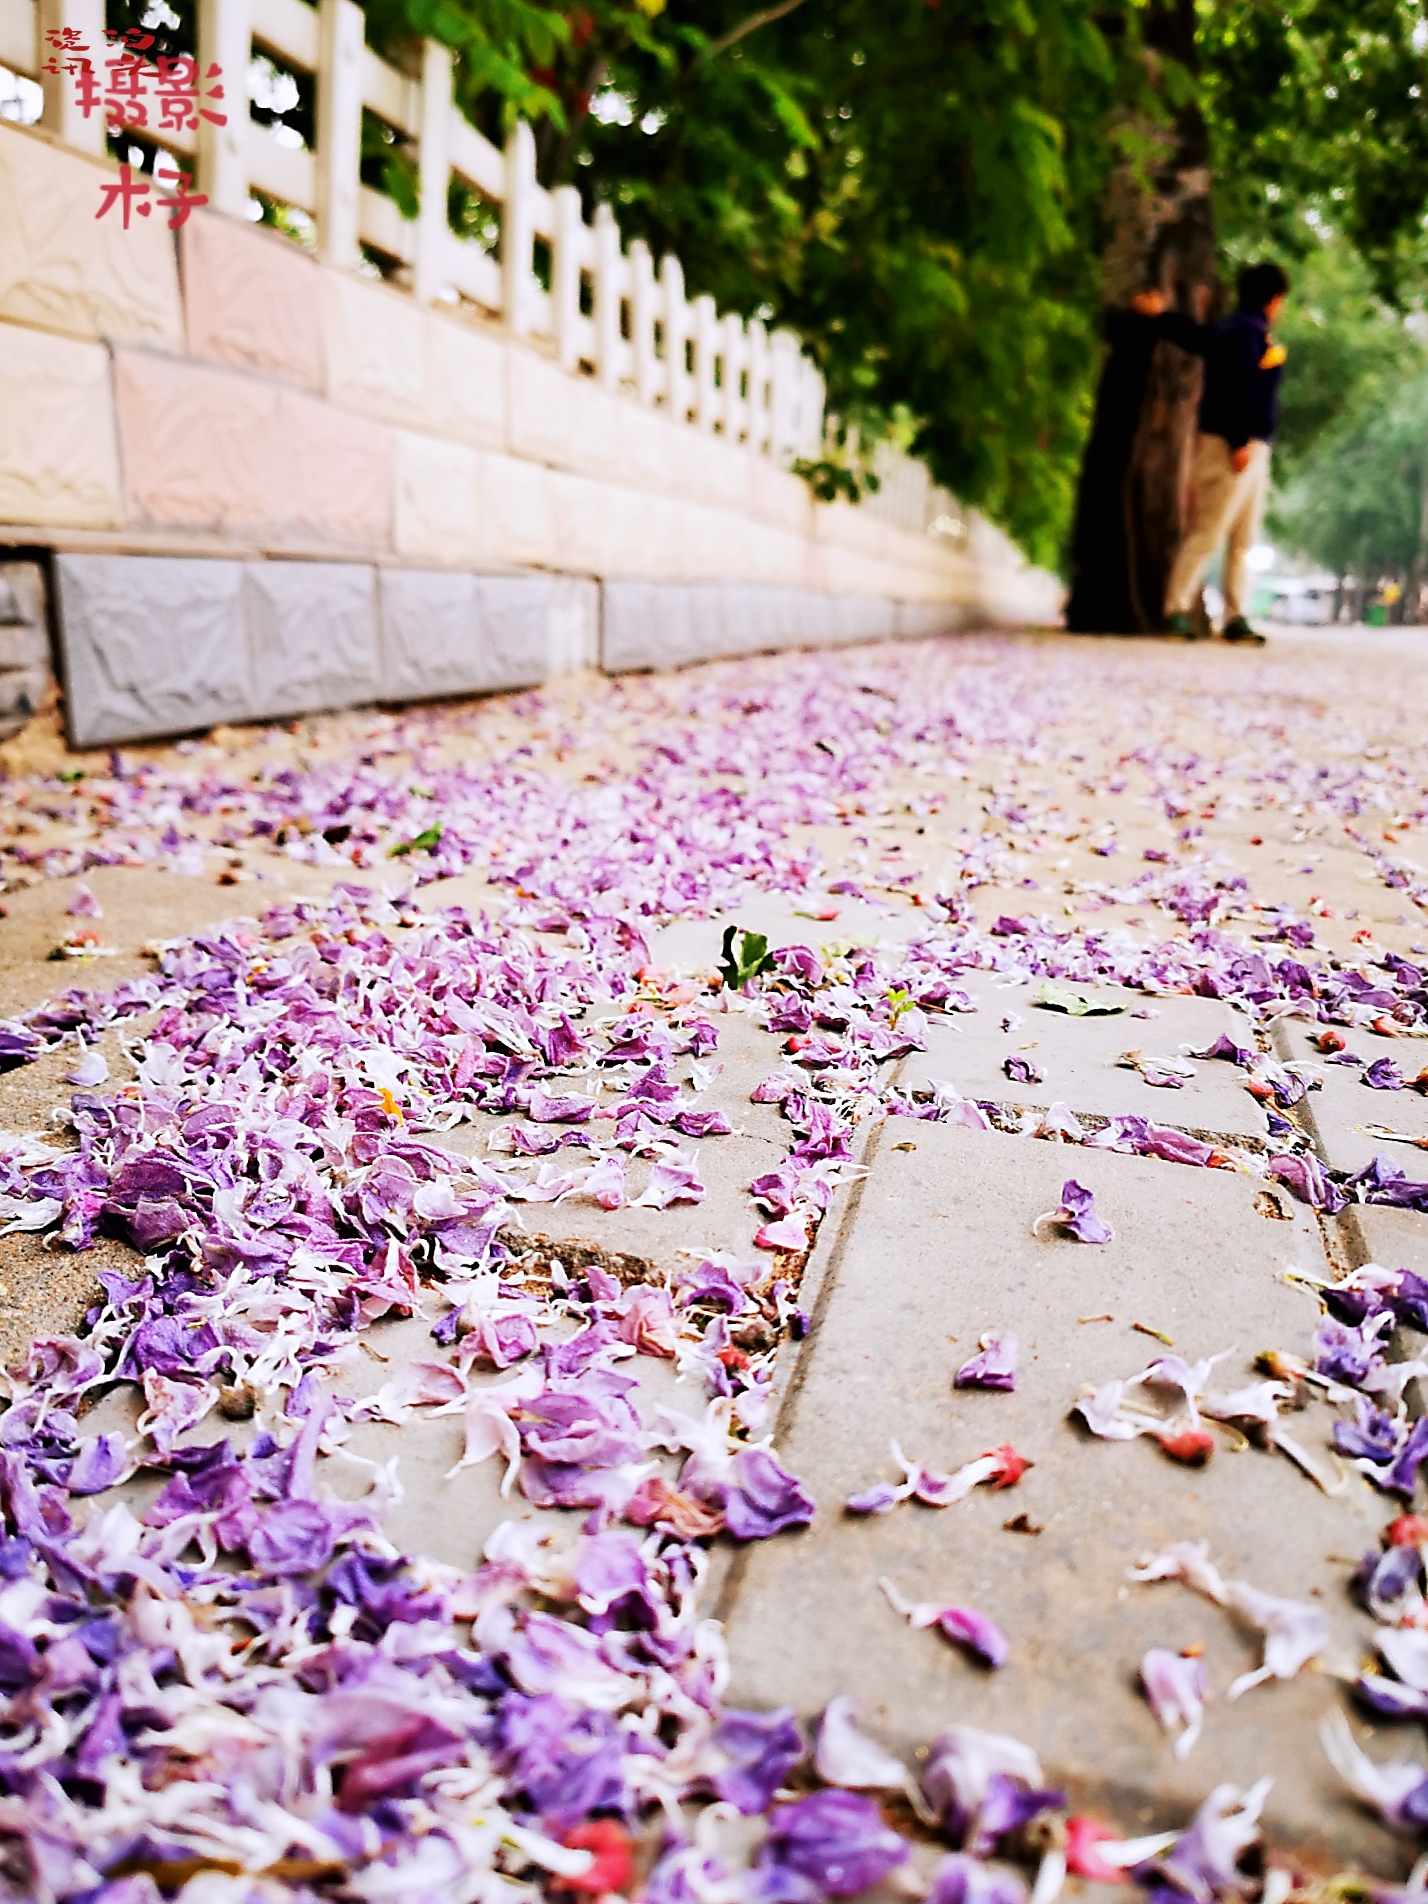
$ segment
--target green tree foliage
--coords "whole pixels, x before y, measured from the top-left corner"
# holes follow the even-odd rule
[[[1296,373],[1285,384],[1281,437],[1276,446],[1277,495],[1269,526],[1281,543],[1333,571],[1373,582],[1393,577],[1403,585],[1424,579],[1427,550],[1423,501],[1428,493],[1428,356],[1417,317],[1406,318],[1373,295],[1370,269],[1342,236],[1320,237],[1303,261],[1295,298],[1279,328]]]
[[[1038,560],[1055,561],[1064,540],[1097,367],[1107,184],[1116,165],[1154,164],[1157,136],[1193,101],[1209,123],[1217,216],[1232,255],[1310,253],[1320,240],[1301,215],[1312,202],[1360,254],[1381,296],[1398,297],[1410,282],[1428,186],[1423,13],[1410,0],[1199,0],[1193,60],[1153,53],[1155,10],[1180,0],[593,0],[572,7],[533,0],[369,0],[369,38],[396,51],[430,33],[454,47],[462,104],[493,137],[519,112],[534,122],[544,183],[577,182],[587,202],[611,201],[625,230],[681,257],[691,291],[802,332],[828,380],[830,406],[868,444],[900,417],[938,479],[1005,525]],[[1302,431],[1318,429],[1306,397]]]

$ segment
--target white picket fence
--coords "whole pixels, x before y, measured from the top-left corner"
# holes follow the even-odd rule
[[[502,151],[485,139],[453,105],[451,53],[435,41],[425,41],[420,78],[401,72],[366,46],[364,13],[349,0],[200,0],[197,52],[200,72],[221,68],[228,124],[220,127],[200,118],[197,131],[148,126],[141,136],[176,156],[217,211],[246,219],[254,191],[313,219],[319,257],[328,264],[355,270],[366,246],[422,304],[465,299],[516,336],[542,343],[571,374],[588,374],[681,422],[780,460],[818,453],[823,437],[824,382],[792,332],[718,311],[710,296],[687,299],[680,261],[666,254],[658,266],[639,239],[626,248],[608,205],[587,225],[575,187],[543,188],[536,179],[534,138],[527,124],[517,124]],[[53,46],[47,35],[70,27],[100,62],[122,50],[105,45],[102,0],[0,0],[0,64],[43,86],[42,125],[77,150],[105,153],[104,114],[81,112],[72,76],[43,72]],[[249,70],[255,54],[316,78],[316,151],[252,119],[247,97]],[[405,220],[393,199],[360,183],[363,109],[374,115],[417,155],[420,215]],[[499,219],[498,255],[450,229],[447,192],[452,175],[479,194]],[[536,242],[549,246],[549,289],[536,273]]]

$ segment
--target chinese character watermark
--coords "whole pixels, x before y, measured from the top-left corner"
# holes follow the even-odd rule
[[[109,132],[148,132],[161,142],[164,134],[197,131],[201,119],[219,127],[228,124],[226,113],[214,107],[225,99],[220,66],[211,63],[204,74],[193,54],[157,52],[146,58],[155,46],[155,36],[138,28],[104,33],[112,55],[97,63],[78,28],[62,27],[45,31],[49,54],[42,71],[74,79],[76,103],[85,119],[102,109]],[[182,172],[150,181],[124,161],[118,181],[104,183],[98,219],[120,204],[124,228],[128,230],[132,214],[149,217],[155,204],[171,210],[170,229],[184,224],[194,206],[208,203],[204,195],[191,193],[192,174]],[[172,190],[173,197],[155,197],[155,187]]]

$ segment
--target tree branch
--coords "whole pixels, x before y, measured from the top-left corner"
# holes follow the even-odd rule
[[[805,0],[778,0],[778,3],[757,11],[706,48],[701,57],[705,59],[710,59],[720,54],[751,33],[786,16],[803,4]]]

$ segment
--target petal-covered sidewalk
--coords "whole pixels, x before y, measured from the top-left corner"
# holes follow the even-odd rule
[[[63,761],[9,782],[0,845],[0,1330],[13,1360],[0,1428],[0,1895],[124,1904],[626,1895],[672,1904],[806,1904],[880,1887],[949,1904],[1119,1882],[1174,1901],[1286,1896],[1348,1867],[1402,1884],[1428,1821],[1423,1382],[1428,1290],[1428,734],[1417,636],[1311,633],[1251,654],[1150,644],[973,637],[576,684],[502,701],[335,718]]]

